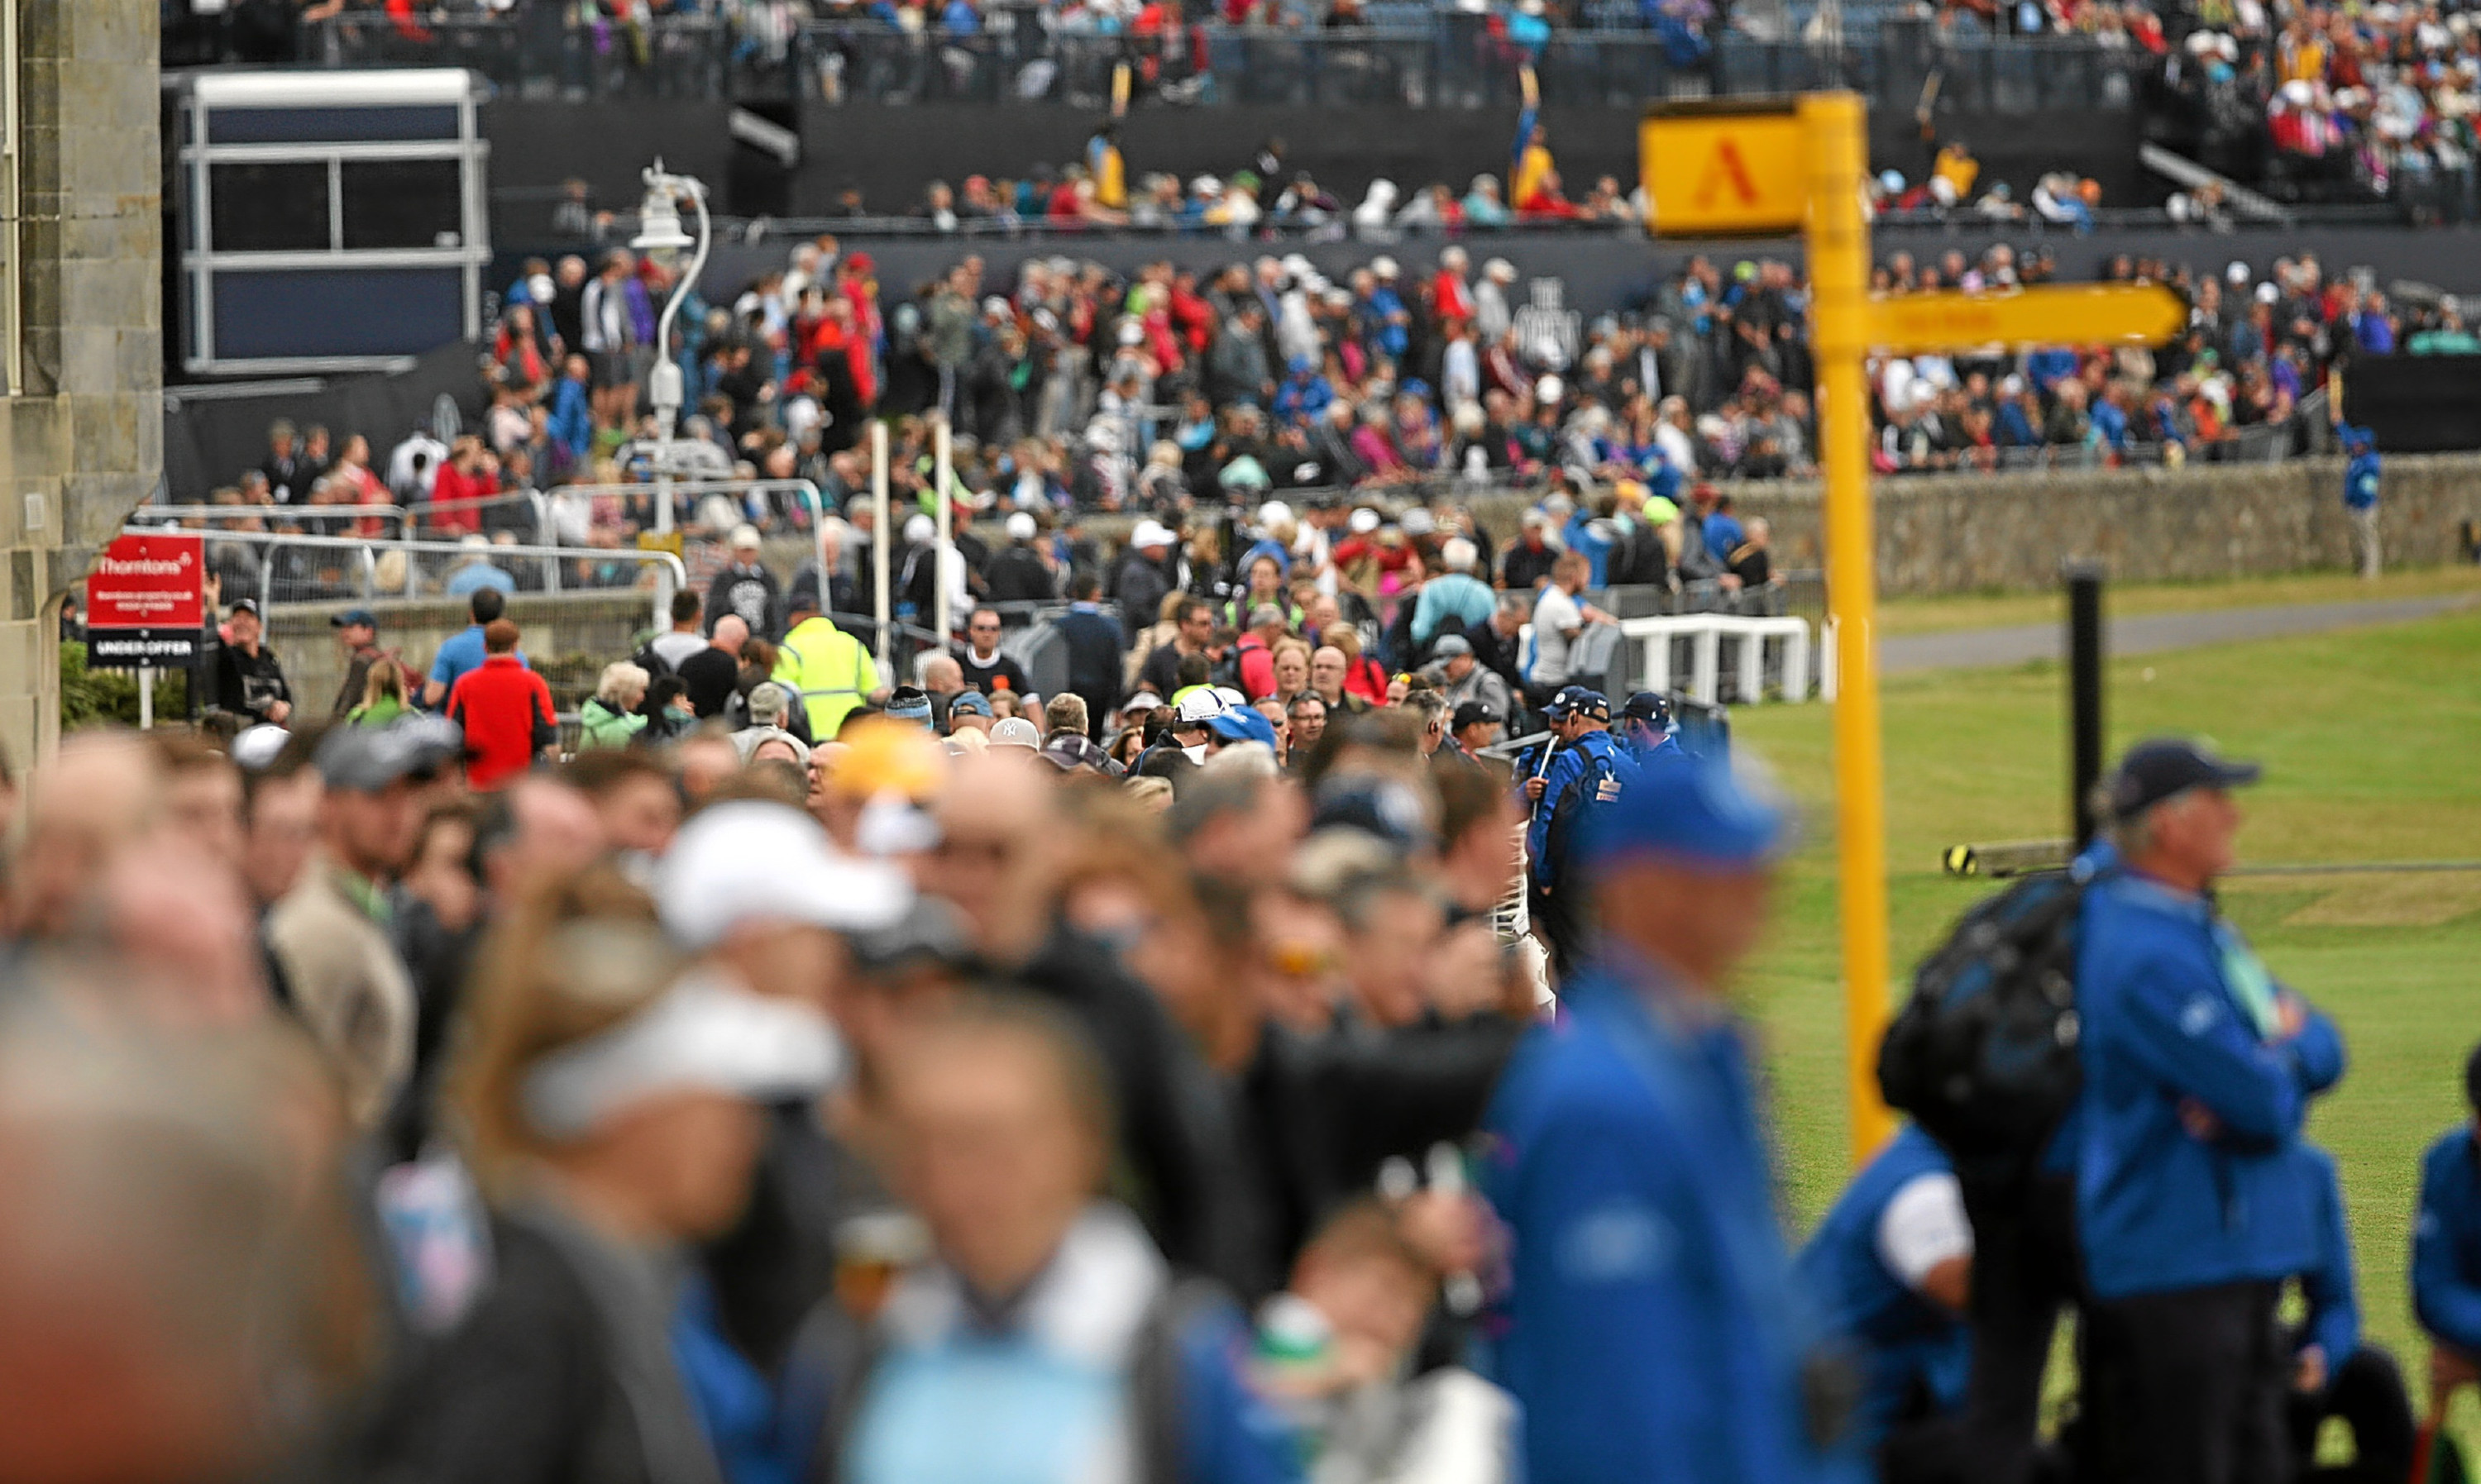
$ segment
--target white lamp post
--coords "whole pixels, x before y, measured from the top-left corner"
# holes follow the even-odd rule
[[[704,184],[695,178],[665,171],[660,159],[642,173],[647,192],[640,213],[640,229],[630,246],[668,267],[682,249],[694,246],[694,255],[679,276],[659,321],[656,360],[648,381],[657,421],[657,440],[652,454],[657,483],[656,532],[667,535],[675,529],[670,478],[673,468],[672,449],[685,395],[684,375],[671,353],[670,338],[675,318],[706,264],[713,235]],[[686,233],[677,201],[685,195],[694,206],[698,230],[694,239]],[[668,569],[658,568],[658,611],[667,612],[670,599]]]

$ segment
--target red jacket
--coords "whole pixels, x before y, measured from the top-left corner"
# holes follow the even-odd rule
[[[558,744],[557,713],[548,684],[514,655],[487,655],[482,666],[459,677],[448,696],[446,716],[464,729],[468,785],[478,791],[490,791],[529,769],[536,756]]]
[[[1253,634],[1242,635],[1238,643],[1239,672],[1241,693],[1252,701],[1274,693],[1272,656],[1269,646]]]
[[[1359,696],[1375,708],[1387,705],[1388,677],[1386,671],[1374,659],[1365,655],[1348,664],[1344,690],[1347,694]]]
[[[426,512],[428,524],[439,534],[460,534],[481,532],[483,524],[482,510],[469,502],[497,494],[497,479],[487,472],[462,473],[451,463],[443,463],[436,472],[430,503],[435,508]]]

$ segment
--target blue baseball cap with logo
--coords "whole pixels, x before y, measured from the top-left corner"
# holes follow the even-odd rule
[[[1580,685],[1572,685],[1561,690],[1546,707],[1546,713],[1556,720],[1581,714],[1597,720],[1608,720],[1609,705],[1606,697],[1601,692]]]
[[[1773,859],[1790,841],[1789,813],[1763,782],[1742,777],[1730,765],[1717,759],[1689,758],[1667,767],[1649,768],[1631,762],[1616,769],[1617,798],[1588,813],[1581,853],[1588,865],[1605,866],[1635,857],[1660,857],[1697,868],[1722,872],[1752,870]]]

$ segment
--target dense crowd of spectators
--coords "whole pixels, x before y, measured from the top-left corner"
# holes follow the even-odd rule
[[[1555,285],[1523,286],[1517,265],[1450,245],[1423,267],[1382,253],[1332,278],[1303,255],[1262,256],[1203,273],[1163,260],[1126,274],[1068,257],[1032,258],[1004,279],[972,255],[926,284],[882,284],[871,254],[821,238],[730,296],[686,302],[676,350],[690,392],[684,462],[717,478],[811,479],[843,516],[870,482],[862,432],[874,417],[892,426],[892,498],[910,509],[929,492],[936,414],[955,430],[953,493],[961,517],[1123,511],[1171,521],[1272,498],[1358,491],[1357,499],[1517,485],[1590,508],[1601,495],[1683,507],[1700,482],[1800,477],[1815,467],[1806,287],[1789,264],[1690,255],[1626,311],[1586,320],[1556,307]],[[2191,299],[2188,330],[2156,351],[2076,349],[1889,357],[1872,362],[1876,458],[1881,473],[2281,456],[2302,435],[2294,414],[2339,362],[2360,355],[2471,349],[2451,301],[2396,304],[2362,274],[2332,275],[2306,254],[2212,270],[2123,258],[2100,265],[2100,277],[2165,282]],[[643,384],[668,270],[615,249],[594,270],[582,257],[536,265],[509,290],[489,364],[493,404],[480,430],[444,448],[416,433],[375,469],[364,438],[304,449],[279,429],[267,463],[212,499],[268,508],[269,523],[373,534],[374,521],[314,515],[305,507],[400,502],[466,540],[545,539],[587,549],[631,546],[652,505],[624,493],[643,473]],[[1879,292],[1999,288],[2058,277],[2056,251],[1998,246],[1978,256],[1891,254],[1872,276]],[[744,521],[780,528],[798,511],[727,494],[682,500],[681,524],[715,538]]]
[[[1264,508],[1229,599],[1166,590],[1161,626],[1134,636],[1070,576],[1071,687],[1037,695],[985,607],[901,685],[795,583],[776,604],[753,559],[673,606],[671,630],[606,667],[572,749],[496,586],[417,669],[356,610],[336,626],[360,673],[326,713],[291,691],[246,599],[216,635],[232,690],[197,736],[81,734],[0,815],[13,842],[0,892],[0,1162],[17,1198],[0,1228],[0,1370],[21,1379],[0,1426],[13,1478],[176,1484],[269,1477],[403,1484],[630,1479],[1073,1484],[1128,1476],[1214,1484],[1737,1478],[1753,1456],[1788,1484],[2028,1476],[2241,1481],[2301,1477],[2340,1419],[2362,1477],[2406,1478],[2417,1445],[2401,1366],[2363,1335],[2336,1164],[2301,1138],[2308,1104],[2343,1075],[2342,1038],[2206,906],[2256,771],[2176,742],[2140,745],[2111,777],[2075,990],[2086,1090],[2050,1165],[1998,1178],[1912,1128],[1865,1165],[1793,1262],[1767,1100],[1731,988],[1762,932],[1789,820],[1762,774],[1683,747],[1661,695],[1608,696],[1573,666],[1605,530],[1550,549],[1550,500],[1486,573],[1482,534],[1409,509],[1329,526]],[[2437,1411],[2481,1376],[2481,1136],[2458,1122],[2423,1157],[2411,1280]],[[1389,675],[1364,653],[1339,597],[1372,583],[1427,665]],[[2079,1315],[2077,1426],[2036,1434],[2059,1308]],[[1131,540],[1118,583],[1192,581],[1182,543],[1152,522]],[[1039,584],[1050,566],[1032,511],[980,574]],[[1491,754],[1516,706],[1540,702],[1556,742],[1509,765]],[[2146,1459],[2235,1453],[2250,1467],[2148,1472]],[[1502,667],[1529,608],[1537,654],[1511,681]],[[1763,544],[1716,502],[1700,536]],[[1507,902],[1524,870],[1538,946]]]
[[[2453,6],[2390,3],[2348,8],[2308,3],[2233,5],[2223,0],[2201,7],[2171,63],[2174,89],[2204,135],[2208,164],[2285,195],[2328,197],[2371,195],[2404,201],[2423,220],[2469,221],[2475,214],[2473,115],[2481,109],[2481,39],[2471,15]]]
[[[2481,36],[2456,7],[2415,3],[2340,7],[2296,0],[2156,6],[2102,0],[1927,0],[1913,6],[1862,8],[1867,27],[1894,20],[1930,21],[1927,36],[1953,40],[1981,34],[2083,39],[2101,53],[2159,62],[2159,88],[2137,72],[2097,74],[2097,108],[2150,107],[2183,121],[2209,166],[2289,197],[2398,199],[2424,220],[2469,220],[2479,213],[2472,117],[2481,107]],[[713,22],[732,65],[780,65],[798,36],[812,36],[820,87],[978,98],[1056,96],[1097,109],[1117,90],[1137,100],[1193,101],[1213,96],[1218,35],[1315,36],[1341,49],[1374,25],[1363,0],[1067,0],[1037,6],[977,5],[974,0],[830,4],[823,0],[678,0],[636,7],[606,0],[562,7],[459,0],[199,6],[168,0],[168,26],[215,54],[265,61],[300,55],[304,19],[384,33],[416,48],[438,41],[431,26],[502,26],[515,33],[537,11],[582,28],[596,54],[646,63],[666,24]],[[1394,60],[1381,48],[1334,57],[1319,68],[1333,95],[1491,106],[1514,92],[1517,74],[1575,29],[1644,32],[1662,67],[1692,73],[1708,66],[1720,27],[1772,39],[1815,33],[1812,16],[1742,6],[1722,18],[1703,0],[1518,0],[1442,8],[1410,23],[1440,27],[1442,62]],[[1262,176],[1244,208],[1224,177],[1203,202],[1141,183],[1125,206],[1085,207],[1082,220],[1239,211],[1272,220],[1290,183]],[[1059,220],[1058,193],[1015,202],[1000,190],[994,211]],[[2218,221],[2224,204],[2179,194],[2171,204],[2181,216]],[[1419,86],[1394,73],[1443,67]],[[1384,27],[1409,24],[1397,10],[1377,18]],[[2014,203],[2021,210],[2033,193],[2019,179]],[[876,43],[881,33],[907,47],[900,55]],[[1222,65],[1245,66],[1247,52],[1230,52]]]

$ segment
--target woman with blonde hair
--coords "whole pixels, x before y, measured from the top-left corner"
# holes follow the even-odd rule
[[[370,665],[361,701],[348,713],[348,722],[357,726],[384,727],[409,710],[405,692],[403,667],[390,660]]]
[[[582,705],[580,750],[627,747],[646,727],[649,719],[638,712],[650,684],[649,671],[630,662],[617,662],[604,667],[595,695]]]
[[[490,1288],[399,1384],[371,1440],[376,1473],[429,1479],[714,1481],[719,1471],[671,1347],[678,1253],[730,1231],[747,1201],[767,1125],[764,1103],[819,1096],[839,1059],[833,1033],[814,1004],[758,994],[712,971],[689,971],[659,925],[653,899],[608,865],[534,883],[491,936],[473,977],[461,1042],[448,1071],[448,1115],[489,1212]]]

